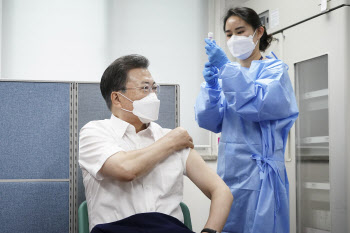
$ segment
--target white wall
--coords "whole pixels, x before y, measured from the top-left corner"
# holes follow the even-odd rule
[[[180,125],[187,129],[194,139],[196,145],[209,144],[209,135],[207,131],[200,129],[194,119],[194,112],[193,108],[200,84],[203,80],[202,71],[206,59],[204,38],[208,35],[208,2],[214,0],[146,0],[77,0],[73,1],[67,0],[2,0],[2,16],[3,20],[2,34],[1,70],[3,79],[40,80],[73,81],[100,81],[103,72],[108,65],[120,56],[132,53],[142,54],[150,60],[150,70],[157,83],[175,83],[180,84],[181,93],[180,98]],[[187,178],[185,181],[184,202],[190,207],[194,232],[200,232],[206,221],[208,214],[210,202]],[[216,170],[216,162],[207,162],[212,169]]]
[[[105,68],[106,60],[106,52],[108,49],[106,42],[107,35],[105,24],[106,20],[106,6],[103,1],[83,0],[77,0],[73,1],[65,0],[34,0],[30,1],[22,0],[3,0],[3,27],[2,38],[3,42],[2,55],[2,78],[9,79],[44,80],[53,80],[82,81],[97,80]]]

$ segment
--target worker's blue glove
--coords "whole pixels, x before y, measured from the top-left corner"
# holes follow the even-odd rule
[[[205,45],[206,53],[208,56],[209,62],[213,65],[217,67],[219,69],[221,69],[221,67],[230,62],[222,48],[221,48],[216,44],[215,40],[211,40],[206,38],[205,41],[207,43],[206,47]]]
[[[218,84],[218,71],[216,67],[214,66],[209,62],[208,61],[205,65],[203,72],[203,75],[205,80],[207,84],[207,87],[216,87]]]

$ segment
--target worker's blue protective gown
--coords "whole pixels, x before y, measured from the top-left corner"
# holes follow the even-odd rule
[[[250,68],[245,68],[236,63],[228,63],[219,71],[219,81],[217,86],[209,88],[203,82],[195,107],[196,120],[201,127],[217,133],[222,132],[219,144],[219,150],[217,172],[229,187],[234,197],[230,213],[223,232],[248,233],[282,233],[289,232],[289,185],[284,162],[284,155],[288,134],[299,113],[294,93],[289,76],[287,72],[288,68],[280,59],[271,59],[253,61]]]

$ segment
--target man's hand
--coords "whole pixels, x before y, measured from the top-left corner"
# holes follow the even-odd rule
[[[185,129],[181,127],[178,127],[176,128],[165,135],[162,139],[163,140],[167,142],[165,143],[170,143],[167,145],[171,145],[173,152],[181,150],[185,148],[194,148],[193,140],[192,138]]]

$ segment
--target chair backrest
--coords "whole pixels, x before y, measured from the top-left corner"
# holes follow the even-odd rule
[[[87,205],[86,201],[85,201],[81,203],[78,210],[78,223],[79,233],[89,233],[89,225],[88,214]]]
[[[185,203],[181,202],[180,205],[181,208],[183,213],[184,219],[184,225],[186,225],[192,232],[192,226],[190,213],[189,209]]]
[[[80,204],[78,211],[78,219],[79,233],[89,233],[89,226],[88,213],[86,200]],[[184,219],[184,223],[191,231],[192,229],[192,225],[191,220],[190,213],[189,209],[185,203],[181,202],[180,205],[181,208],[183,213]]]

